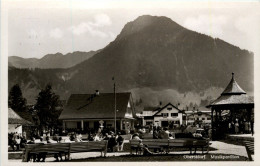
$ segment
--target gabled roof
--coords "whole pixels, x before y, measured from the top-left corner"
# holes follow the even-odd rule
[[[225,95],[236,94],[246,94],[246,93],[237,83],[234,78],[234,73],[232,73],[232,78],[225,90],[223,91],[221,95]]]
[[[184,113],[182,111],[172,104],[170,103],[167,104],[163,107],[159,109],[157,113],[154,114],[155,117],[157,114],[158,114],[164,109],[168,106],[170,105],[171,106],[178,110],[179,112]]]
[[[8,108],[8,124],[21,124],[23,125],[30,124],[32,123],[20,117],[15,111],[10,108]]]
[[[99,95],[87,94],[72,94],[69,99],[60,116],[59,119],[107,119],[114,118],[115,114],[114,106],[114,93],[100,93]],[[133,108],[132,104],[131,106],[131,110],[128,107],[128,101],[131,105],[131,93],[129,92],[125,92],[127,93],[116,93],[116,108],[118,111],[116,114],[117,119],[118,118],[124,118],[126,113],[131,111],[132,112]]]

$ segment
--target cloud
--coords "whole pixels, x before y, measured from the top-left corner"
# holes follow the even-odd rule
[[[63,32],[58,28],[54,28],[56,29],[52,29],[49,34],[50,37],[53,38],[58,39],[62,37],[63,37]]]
[[[111,32],[106,32],[106,30],[101,29],[106,26],[110,26],[112,23],[110,19],[107,15],[103,14],[99,14],[99,15],[94,16],[94,21],[85,22],[81,22],[81,23],[75,26],[71,26],[69,29],[73,34],[78,35],[84,34],[87,33],[91,35],[91,36],[104,38],[111,37],[109,38],[114,38],[115,35]]]
[[[202,104],[202,100],[204,100],[208,102],[211,101],[215,100],[220,94],[223,90],[223,88],[216,87],[212,87],[200,92],[195,92],[189,91],[191,92],[182,93],[177,90],[173,89],[155,90],[154,90],[150,88],[135,88],[128,91],[132,92],[132,93],[134,101],[139,101],[137,100],[142,99],[143,103],[141,103],[145,106],[158,106],[159,102],[162,102],[163,104],[164,105],[170,102],[175,105],[179,103],[180,104],[179,108],[185,108],[191,104],[189,103],[196,104],[199,106]]]
[[[188,17],[184,22],[184,26],[189,29],[199,32],[209,35],[213,37],[219,37],[223,36],[223,30],[224,26],[228,23],[228,18],[227,16],[219,15],[200,15],[196,17]]]
[[[105,14],[97,14],[99,15],[95,15],[94,18],[95,21],[94,22],[90,22],[91,25],[98,27],[108,26],[112,24],[111,19],[110,21],[110,17]]]

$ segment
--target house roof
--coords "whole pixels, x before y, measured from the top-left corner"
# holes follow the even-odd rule
[[[8,108],[8,124],[21,124],[23,125],[30,124],[32,123],[20,117],[15,111],[10,108]]]
[[[165,108],[170,105],[176,109],[180,112],[183,113],[182,111],[172,104],[170,103],[167,104],[163,107],[159,109],[157,113],[154,114],[154,116],[155,116],[159,113]]]
[[[99,95],[87,94],[72,94],[69,99],[60,116],[59,119],[107,119],[114,118],[115,113],[114,110],[114,104],[115,100],[114,93],[100,93]],[[116,114],[117,119],[118,118],[125,118],[125,114],[129,111],[131,111],[128,107],[128,103],[129,101],[131,105],[130,99],[131,101],[131,95],[130,91],[125,93],[116,93],[116,109],[118,110]]]
[[[214,101],[210,103],[211,104],[205,107],[209,107],[214,106],[231,105],[235,105],[244,104],[242,105],[250,104],[254,104],[254,100],[253,97],[248,96],[244,90],[238,85],[234,78],[234,73],[232,73],[232,77],[230,82],[226,88],[222,93],[220,97],[219,97]]]
[[[234,73],[232,73],[232,78],[228,85],[222,93],[221,95],[222,95],[239,94],[237,95],[241,94],[246,94],[246,93],[238,84],[235,80],[234,75]]]
[[[226,105],[243,104],[254,104],[254,100],[253,97],[251,97],[245,94],[240,94],[242,95],[222,95],[210,104],[208,107],[212,106],[221,105]]]

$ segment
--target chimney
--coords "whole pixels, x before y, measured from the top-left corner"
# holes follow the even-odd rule
[[[176,106],[178,108],[180,104],[181,103],[177,103]]]
[[[99,90],[96,90],[96,94],[95,92],[96,96],[99,96]]]
[[[162,101],[159,102],[159,106],[161,109],[162,105]]]

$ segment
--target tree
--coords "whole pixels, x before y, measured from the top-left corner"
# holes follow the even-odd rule
[[[23,97],[22,92],[19,85],[17,84],[15,85],[11,88],[11,89],[9,93],[8,103],[9,104],[7,105],[15,111],[26,111],[26,104],[27,102],[25,98]]]
[[[61,101],[59,100],[59,96],[55,94],[52,90],[52,89],[51,85],[48,84],[44,89],[40,91],[38,96],[36,100],[37,100],[35,107],[34,107],[36,111],[40,121],[40,125],[41,129],[49,130],[50,129],[57,128],[59,124],[58,118],[61,112],[62,111],[58,108],[61,107]]]

